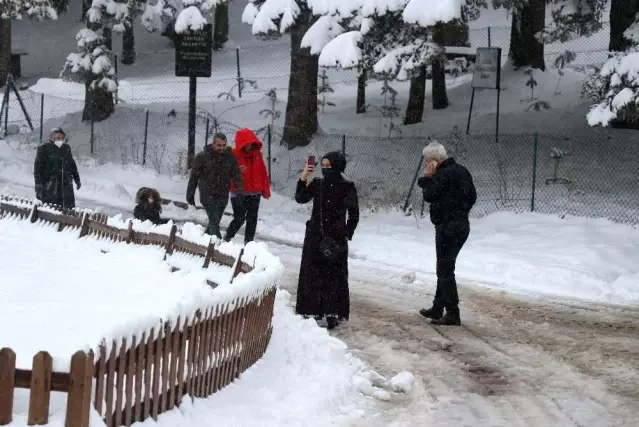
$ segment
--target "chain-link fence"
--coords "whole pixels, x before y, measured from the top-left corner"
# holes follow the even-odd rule
[[[567,215],[602,217],[625,223],[639,223],[639,199],[635,196],[639,185],[639,152],[626,136],[603,138],[599,136],[571,138],[554,135],[527,134],[499,136],[499,142],[495,142],[495,135],[469,136],[455,133],[440,136],[377,138],[340,135],[317,135],[305,149],[288,150],[281,146],[271,147],[270,167],[274,190],[291,197],[308,154],[320,157],[327,152],[337,150],[344,151],[349,162],[345,173],[346,177],[356,183],[362,205],[371,208],[408,208],[418,214],[428,210],[428,206],[424,206],[420,190],[414,183],[423,170],[421,151],[430,139],[437,139],[446,145],[450,154],[472,171],[478,193],[478,201],[472,215],[481,216],[492,212],[506,210],[518,212],[529,211]],[[280,129],[274,129],[272,141],[279,141]]]

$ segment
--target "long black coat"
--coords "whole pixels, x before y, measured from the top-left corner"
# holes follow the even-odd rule
[[[59,147],[52,142],[48,142],[38,147],[34,165],[34,175],[36,190],[36,197],[43,202],[61,206],[65,208],[75,208],[75,203],[73,181],[79,186],[80,180],[79,173],[70,148],[66,143]]]
[[[341,179],[330,181],[315,178],[308,184],[298,180],[295,198],[297,203],[307,203],[313,199],[313,206],[310,220],[306,224],[306,232],[303,247],[297,294],[296,313],[311,316],[335,315],[342,319],[348,319],[350,306],[348,282],[348,242],[352,237],[359,221],[359,209],[357,192],[354,183]],[[322,210],[324,236],[330,236],[345,248],[336,259],[326,260],[319,252],[319,243],[321,239],[320,224],[320,186],[322,186],[322,195],[323,203]]]

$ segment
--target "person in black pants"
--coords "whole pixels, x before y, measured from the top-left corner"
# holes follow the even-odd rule
[[[432,319],[431,323],[437,325],[460,325],[459,300],[455,275],[455,267],[457,258],[470,233],[469,214],[477,199],[476,191],[471,174],[466,168],[447,156],[445,146],[434,140],[422,150],[426,163],[423,177],[419,178],[418,185],[422,188],[424,200],[430,204],[430,218],[435,227],[435,234],[437,287],[432,308],[419,310],[422,316]]]
[[[270,184],[266,165],[264,161],[262,151],[263,144],[251,129],[243,128],[237,131],[235,137],[235,145],[233,152],[238,161],[241,172],[244,189],[244,197],[240,199],[236,196],[236,187],[232,181],[230,194],[234,217],[227,230],[224,241],[230,241],[246,221],[245,238],[245,244],[254,240],[256,231],[261,197],[269,199],[271,195]]]
[[[225,209],[228,203],[230,185],[231,179],[237,189],[237,196],[241,201],[244,190],[241,172],[237,161],[231,150],[227,145],[227,140],[225,134],[219,133],[214,136],[213,144],[208,146],[195,157],[187,187],[186,200],[188,204],[195,205],[195,189],[199,188],[201,202],[208,215],[209,222],[206,230],[207,234],[214,235],[221,239],[220,224]]]

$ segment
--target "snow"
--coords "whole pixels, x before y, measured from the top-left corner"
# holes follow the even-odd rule
[[[402,16],[405,23],[412,24],[416,24],[423,27],[431,26],[438,22],[448,22],[452,20],[461,18],[461,7],[464,2],[463,0],[409,0],[404,9]]]
[[[201,30],[207,22],[203,16],[199,8],[195,6],[189,6],[181,11],[177,18],[175,22],[175,31],[178,33],[183,33],[190,30],[195,31]]]
[[[0,229],[5,243],[0,250],[4,287],[2,291],[2,325],[13,334],[3,334],[1,346],[11,347],[17,353],[17,368],[29,369],[33,355],[42,350],[49,351],[54,360],[54,371],[65,372],[69,369],[69,358],[75,351],[92,349],[98,354],[97,348],[103,340],[108,344],[123,337],[149,330],[163,320],[173,321],[180,316],[191,315],[199,308],[228,303],[238,297],[256,295],[276,282],[281,275],[283,268],[278,258],[268,254],[267,246],[254,243],[247,250],[246,262],[257,265],[255,271],[238,276],[231,285],[232,268],[217,265],[205,270],[201,268],[202,258],[192,258],[189,263],[182,259],[179,272],[171,273],[172,258],[184,258],[179,252],[163,261],[165,251],[161,247],[129,245],[88,237],[78,239],[78,228],[58,233],[55,227],[43,224],[31,225],[28,221],[6,218],[0,220]],[[135,221],[134,230],[166,235],[170,226],[154,227]],[[205,280],[210,280],[220,285],[214,290],[210,287]],[[56,313],[73,313],[73,321]],[[110,218],[109,224],[117,223],[118,218]],[[19,255],[30,252],[29,258]],[[42,318],[51,319],[43,325]]]
[[[327,67],[338,67],[346,69],[354,67],[358,65],[361,59],[362,54],[358,44],[362,38],[362,33],[358,31],[349,31],[335,37],[326,44],[321,51],[319,58],[319,65]],[[306,38],[309,33],[304,36]]]
[[[341,34],[346,30],[339,24],[339,20],[332,16],[325,15],[327,16],[320,16],[317,20],[305,34],[302,39],[301,44],[301,48],[310,48],[311,54],[316,55],[321,53],[323,48],[333,39],[340,34]]]
[[[415,380],[414,376],[411,372],[403,371],[393,377],[390,382],[392,390],[396,392],[410,393],[413,387]]]

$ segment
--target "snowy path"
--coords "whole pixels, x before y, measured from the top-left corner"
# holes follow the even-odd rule
[[[390,376],[401,370],[411,371],[419,381],[413,396],[404,401],[376,405],[379,412],[371,416],[368,425],[414,425],[503,426],[632,426],[639,411],[639,364],[639,310],[623,310],[601,304],[579,304],[520,299],[472,286],[463,286],[461,290],[463,328],[431,327],[416,311],[431,301],[433,285],[422,291],[407,288],[393,272],[350,267],[351,321],[347,327],[335,331],[335,336],[345,341],[355,354],[383,375]],[[271,250],[281,257],[287,268],[281,286],[295,294],[300,250],[270,243]]]

